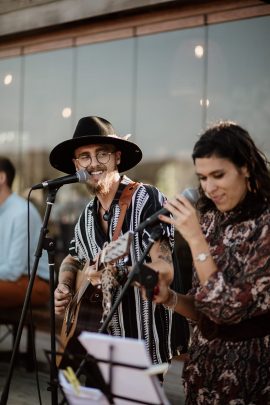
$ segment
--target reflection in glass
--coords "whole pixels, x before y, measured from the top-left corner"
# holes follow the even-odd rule
[[[7,74],[4,78],[4,84],[7,85],[11,84],[11,83],[13,79],[12,75],[11,74]]]
[[[209,107],[210,103],[209,99],[200,99],[200,106],[205,106],[207,109]]]
[[[72,112],[71,108],[67,107],[66,107],[62,110],[62,114],[63,118],[69,118],[71,116]]]
[[[200,45],[197,45],[194,50],[195,56],[198,58],[202,58],[204,54],[204,47]]]

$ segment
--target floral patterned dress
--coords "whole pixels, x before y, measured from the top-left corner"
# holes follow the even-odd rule
[[[210,277],[204,285],[200,285],[195,274],[193,285],[193,289],[190,293],[194,295],[196,309],[211,321],[223,326],[235,325],[252,318],[248,331],[255,333],[255,337],[247,338],[241,336],[237,341],[223,339],[219,337],[205,338],[196,323],[194,327],[192,339],[189,351],[190,358],[186,363],[183,371],[184,385],[186,393],[186,405],[266,405],[270,403],[270,317],[268,334],[264,333],[262,337],[257,337],[257,320],[264,314],[269,315],[270,307],[270,210],[266,208],[251,219],[236,220],[241,211],[237,210],[227,213],[221,213],[213,210],[202,217],[202,227],[209,244],[211,253],[217,266],[218,271]]]

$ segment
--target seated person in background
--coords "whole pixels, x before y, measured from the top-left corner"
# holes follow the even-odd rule
[[[256,146],[247,131],[232,122],[222,122],[206,131],[195,144],[192,156],[200,186],[200,197],[196,208],[200,211],[199,219],[195,209],[184,196],[179,195],[164,206],[172,213],[173,218],[160,216],[161,220],[176,227],[188,243],[193,258],[194,272],[193,287],[187,295],[177,294],[160,276],[158,293],[154,298],[154,303],[160,303],[194,321],[194,329],[189,350],[189,358],[185,364],[183,374],[187,405],[237,404],[270,404],[270,206],[270,184],[269,163],[264,155]]]
[[[15,169],[10,160],[4,157],[0,157],[0,227],[1,231],[0,236],[0,308],[21,307],[24,301],[29,279],[28,272],[28,218],[27,201],[12,191],[12,186],[15,175]],[[31,302],[33,306],[38,306],[47,303],[49,299],[49,273],[47,256],[44,252],[40,259],[36,278],[33,287],[31,298]],[[35,259],[34,255],[36,250],[42,224],[40,216],[37,210],[31,202],[30,205],[30,246],[29,250],[30,258],[30,272]]]

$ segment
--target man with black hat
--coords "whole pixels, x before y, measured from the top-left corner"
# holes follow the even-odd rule
[[[72,139],[64,141],[55,147],[50,154],[50,162],[52,166],[68,174],[73,174],[77,170],[85,169],[89,175],[87,186],[91,194],[95,196],[89,202],[80,217],[75,227],[74,237],[70,244],[70,253],[62,262],[59,273],[59,282],[55,292],[55,311],[58,315],[63,314],[74,293],[76,276],[86,263],[95,259],[104,247],[104,243],[112,241],[117,230],[120,236],[129,231],[134,231],[139,224],[161,208],[165,199],[161,192],[153,186],[140,183],[135,184],[127,177],[119,174],[130,169],[140,162],[142,155],[140,148],[125,137],[118,136],[110,123],[103,118],[90,116],[80,119]],[[131,337],[145,340],[147,348],[154,364],[166,362],[172,357],[171,340],[172,311],[161,305],[154,305],[151,300],[142,300],[140,289],[133,285],[126,291],[120,304],[114,314],[108,329],[109,333],[116,336]],[[152,245],[146,260],[151,267],[158,271],[166,271],[172,281],[173,277],[172,252],[174,233],[172,226],[163,226],[161,230],[161,237]],[[134,234],[132,246],[127,263],[122,259],[117,260],[121,270],[121,278],[116,270],[114,274],[117,280],[113,290],[113,302],[120,293],[128,271],[139,261],[149,242],[153,228],[148,226],[141,232]],[[97,271],[97,265],[92,265],[83,270],[86,277],[94,285],[100,285],[102,277],[102,271]],[[120,200],[128,186],[134,194],[130,198],[130,203],[123,218]]]

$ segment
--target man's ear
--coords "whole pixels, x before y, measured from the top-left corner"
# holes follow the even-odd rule
[[[78,164],[76,159],[74,158],[73,157],[72,161],[75,167],[76,171],[79,171],[79,164]]]
[[[2,185],[6,183],[6,178],[7,180],[6,173],[3,171],[1,171],[0,174],[0,185]]]
[[[115,152],[116,160],[116,164],[119,165],[121,161],[121,151],[117,151]]]

